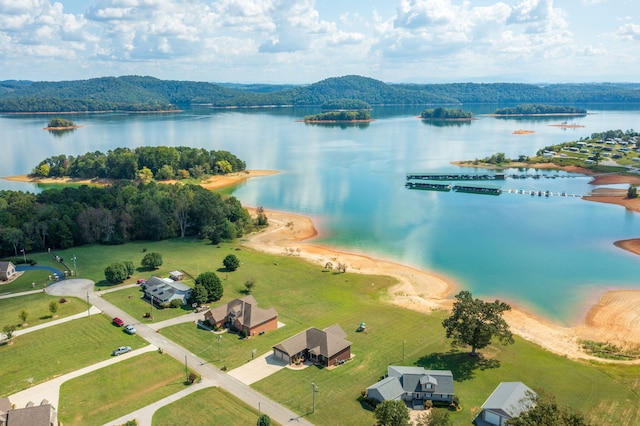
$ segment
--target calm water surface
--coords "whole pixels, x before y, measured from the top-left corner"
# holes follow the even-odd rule
[[[307,125],[296,120],[316,109],[230,110],[192,109],[180,114],[158,115],[105,114],[69,116],[84,128],[57,136],[42,130],[50,116],[0,116],[1,140],[3,148],[1,176],[29,173],[41,159],[58,154],[76,155],[95,150],[104,151],[123,146],[183,145],[230,151],[245,160],[249,169],[278,169],[282,174],[255,179],[238,186],[234,193],[244,204],[305,214],[316,218],[322,234],[318,241],[448,274],[476,296],[500,298],[569,324],[581,320],[586,305],[608,288],[640,288],[637,271],[640,258],[613,247],[613,241],[640,236],[640,216],[618,206],[598,204],[567,197],[543,197],[502,193],[499,197],[468,194],[406,190],[404,186],[406,172],[460,171],[450,161],[480,158],[502,151],[508,156],[533,155],[538,148],[607,130],[639,128],[640,107],[591,107],[589,116],[569,120],[586,127],[566,130],[551,126],[562,120],[544,118],[519,120],[484,117],[470,123],[439,126],[416,119],[423,107],[379,108],[372,112],[375,122],[358,126]],[[551,172],[557,179],[508,179],[498,184],[504,188],[587,194],[592,188],[587,177],[568,177],[566,173]],[[0,181],[1,189],[38,191],[33,184]],[[468,108],[479,114],[491,112],[495,106]],[[515,129],[535,130],[531,135],[512,135]]]

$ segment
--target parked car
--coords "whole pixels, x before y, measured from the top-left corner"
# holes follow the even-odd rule
[[[145,284],[147,280],[145,279],[138,279],[137,282],[137,284]]]
[[[132,335],[136,333],[136,330],[134,326],[130,325],[126,325],[124,328],[124,331]]]
[[[117,317],[114,317],[112,321],[114,325],[120,327],[124,325],[124,321],[121,319]]]
[[[127,346],[122,346],[120,347],[119,347],[112,352],[112,356],[116,356],[130,352],[132,350],[131,347]]]

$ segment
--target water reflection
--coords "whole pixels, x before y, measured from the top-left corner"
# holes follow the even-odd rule
[[[62,138],[69,135],[77,130],[74,128],[72,129],[48,129],[47,131],[53,136],[57,138]]]
[[[332,127],[336,127],[342,129],[354,128],[365,129],[369,127],[370,122],[305,122],[306,127],[307,126]]]
[[[470,126],[472,121],[476,120],[428,120],[420,119],[424,124],[436,127],[457,127]]]

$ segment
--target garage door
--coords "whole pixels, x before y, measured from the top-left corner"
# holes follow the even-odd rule
[[[485,411],[483,416],[485,421],[494,425],[500,425],[500,416],[488,411]]]

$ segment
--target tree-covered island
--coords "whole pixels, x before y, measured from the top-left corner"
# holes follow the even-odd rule
[[[59,117],[55,117],[50,119],[44,130],[64,130],[75,129],[81,127],[81,126],[76,125],[73,121],[65,119]]]
[[[473,120],[473,113],[465,111],[461,109],[453,108],[447,108],[439,107],[434,109],[427,109],[421,112],[420,118],[424,120]]]
[[[537,104],[522,104],[515,107],[508,107],[496,109],[493,114],[496,116],[525,116],[548,115],[577,116],[582,116],[587,114],[587,110],[571,106],[561,106]]]
[[[348,122],[367,122],[371,121],[370,111],[366,110],[360,110],[356,111],[331,111],[310,115],[304,116],[304,122],[309,123],[325,123]]]

